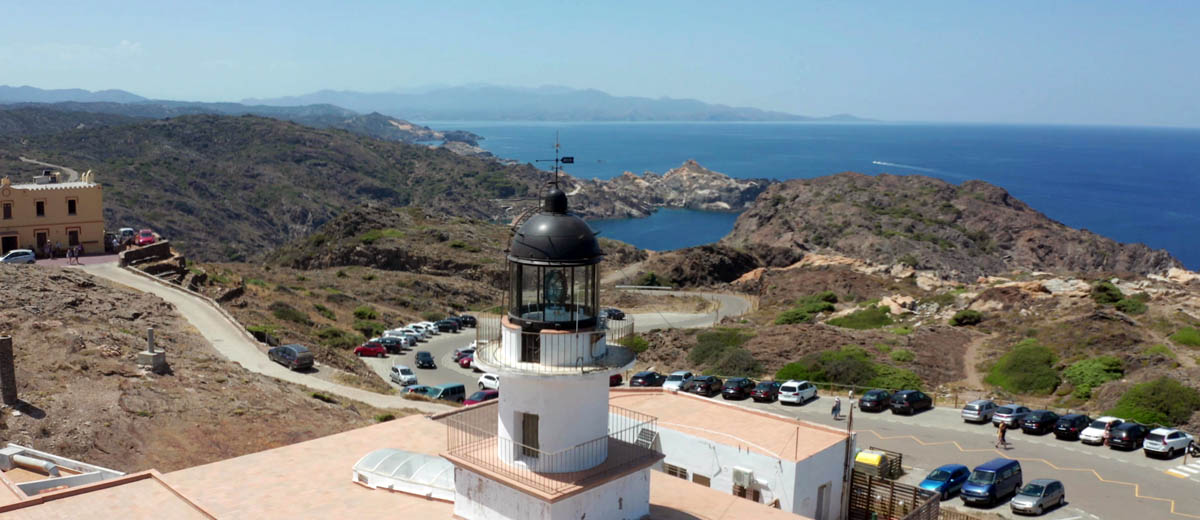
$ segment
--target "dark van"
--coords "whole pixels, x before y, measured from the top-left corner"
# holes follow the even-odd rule
[[[304,346],[297,344],[289,344],[271,348],[268,352],[269,359],[281,364],[286,367],[293,370],[306,370],[312,368],[314,358],[312,353]]]
[[[1002,497],[1006,497],[1020,489],[1022,485],[1022,473],[1020,465],[1016,460],[1001,458],[996,458],[973,469],[967,481],[961,489],[960,496],[965,504],[990,506],[994,504]]]
[[[431,398],[460,403],[464,401],[466,397],[464,384],[453,384],[434,385],[428,393]]]

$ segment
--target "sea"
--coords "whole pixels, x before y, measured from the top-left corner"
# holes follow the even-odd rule
[[[975,178],[1000,186],[1038,211],[1071,227],[1084,228],[1122,242],[1139,242],[1169,251],[1192,270],[1200,267],[1200,129],[1145,127],[989,125],[967,124],[688,122],[455,122],[424,122],[435,129],[464,129],[485,137],[479,145],[500,157],[526,162],[555,158],[555,140],[560,143],[560,153],[576,159],[565,171],[578,177],[608,179],[626,171],[663,173],[691,158],[707,168],[738,178],[807,179],[849,170],[862,173],[923,174],[956,184]],[[667,250],[715,242],[731,230],[737,214],[662,209],[649,218],[591,221],[591,225],[603,235],[652,250]]]

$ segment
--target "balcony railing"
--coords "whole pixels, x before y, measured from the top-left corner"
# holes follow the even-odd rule
[[[580,374],[626,368],[635,361],[636,353],[613,343],[633,332],[632,320],[610,321],[593,330],[577,331],[553,331],[527,332],[505,322],[504,317],[480,317],[474,356],[475,361],[483,370],[513,372],[535,375],[559,375]]]
[[[567,493],[624,470],[657,461],[662,455],[654,446],[653,439],[657,436],[656,417],[610,405],[608,434],[555,452],[548,452],[498,436],[498,420],[495,405],[471,406],[438,420],[447,425],[448,456],[491,474],[537,490],[551,496]],[[595,466],[582,470],[566,472],[547,472],[551,469],[581,467],[598,462]]]

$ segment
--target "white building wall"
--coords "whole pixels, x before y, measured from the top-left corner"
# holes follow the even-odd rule
[[[649,514],[649,469],[644,469],[554,503],[550,503],[462,468],[455,468],[455,483],[456,491],[454,515],[469,520],[515,519],[546,520],[634,520],[642,518]]]
[[[733,467],[739,467],[751,470],[755,481],[753,488],[759,489],[761,503],[768,504],[779,498],[781,509],[815,519],[818,485],[830,482],[831,514],[828,519],[839,518],[845,450],[842,442],[797,463],[740,448],[733,439],[727,444],[688,434],[659,422],[658,428],[662,451],[665,455],[663,463],[687,469],[689,481],[697,474],[710,478],[710,487],[726,493],[733,492]]]
[[[544,452],[552,453],[608,436],[608,373],[549,377],[536,377],[502,373],[500,378],[502,390],[497,409],[499,424],[498,436],[501,440],[498,445],[500,459],[510,463],[525,464],[538,471],[557,472],[577,471],[595,466],[604,461],[607,455],[607,442],[596,442],[571,455],[557,458],[557,463],[546,460],[521,462],[522,456],[503,440],[522,441],[521,413],[531,413],[539,415],[539,449]]]

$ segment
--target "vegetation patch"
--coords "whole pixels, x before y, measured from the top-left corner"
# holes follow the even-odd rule
[[[1170,336],[1170,339],[1175,342],[1186,346],[1195,347],[1200,347],[1200,331],[1192,327],[1183,327],[1174,334]]]
[[[646,286],[665,287],[671,285],[671,281],[665,277],[660,276],[653,272],[647,272],[638,279],[635,283],[635,285]]]
[[[893,361],[905,363],[911,362],[915,360],[915,355],[912,351],[905,349],[896,349],[890,353],[890,356]]]
[[[293,307],[287,302],[277,301],[268,306],[275,318],[301,324],[308,326],[312,326],[312,322],[307,314]]]
[[[1147,306],[1145,302],[1136,298],[1124,298],[1115,303],[1115,308],[1124,313],[1132,315],[1142,314],[1146,312]]]
[[[983,314],[978,311],[967,309],[956,312],[949,322],[953,326],[964,326],[975,325],[981,323],[983,319]]]
[[[809,295],[797,301],[794,307],[779,314],[775,320],[775,324],[784,324],[807,323],[812,322],[816,315],[823,312],[831,312],[835,310],[834,304],[838,301],[836,294],[831,291],[825,291],[820,293]]]
[[[1080,399],[1090,399],[1092,389],[1110,381],[1120,379],[1124,374],[1124,364],[1120,359],[1109,355],[1103,355],[1097,357],[1081,360],[1068,367],[1063,374],[1064,378],[1074,386],[1073,396]]]
[[[361,344],[363,338],[355,334],[333,327],[325,327],[317,332],[317,336],[320,340],[322,344],[332,348],[345,349],[349,349]]]
[[[1115,285],[1108,281],[1099,281],[1094,284],[1091,290],[1090,295],[1095,302],[1102,305],[1109,305],[1114,304],[1124,298],[1123,294]]]
[[[390,413],[381,413],[383,414],[378,414],[374,416],[374,420],[378,423],[382,422],[386,422],[394,420],[396,418],[394,414]]]
[[[1143,352],[1143,355],[1150,356],[1160,356],[1169,359],[1176,360],[1177,356],[1170,348],[1163,344],[1157,344],[1146,348]]]
[[[368,338],[381,336],[386,329],[386,326],[382,323],[372,320],[356,320],[353,326],[354,330],[358,331]]]
[[[1194,412],[1200,408],[1200,392],[1168,377],[1161,377],[1155,380],[1135,385],[1122,395],[1115,407],[1104,413],[1146,424],[1157,424],[1173,426],[1186,423]]]
[[[828,324],[840,327],[861,330],[880,328],[893,323],[888,307],[872,306],[847,315],[828,320]]]
[[[839,349],[810,354],[797,362],[789,363],[776,372],[775,379],[780,381],[789,380],[804,380],[851,385],[878,387],[892,390],[903,389],[920,389],[923,383],[919,376],[908,370],[874,362],[864,349],[854,346],[845,346]]]
[[[618,344],[631,350],[636,353],[641,353],[646,351],[649,347],[649,342],[641,336],[636,334],[632,334],[618,341]]]
[[[337,318],[335,313],[330,309],[322,304],[314,303],[313,305],[316,312],[325,318],[332,321],[336,321]]]
[[[910,326],[902,326],[889,329],[890,333],[902,336],[904,336],[912,334],[913,330]]]
[[[369,245],[384,238],[394,238],[399,239],[405,236],[404,232],[396,229],[388,228],[382,229],[370,230],[363,233],[358,237],[361,243]]]
[[[354,309],[353,314],[356,319],[363,320],[374,320],[378,318],[378,313],[372,306],[360,306]]]
[[[320,401],[331,404],[336,404],[337,402],[335,399],[327,394],[320,392],[313,392],[309,395],[313,398]]]
[[[441,312],[433,311],[424,311],[421,315],[424,320],[427,321],[435,322],[445,318],[445,314]]]
[[[1009,352],[999,359],[991,369],[985,379],[986,383],[1000,387],[1010,392],[1021,394],[1033,394],[1048,395],[1058,386],[1059,378],[1054,368],[1056,356],[1050,348],[1040,345],[1032,338],[1021,341]]]
[[[754,335],[742,329],[730,328],[723,328],[697,334],[697,345],[690,350],[688,358],[689,362],[698,365],[709,365],[705,372],[726,376],[756,377],[762,373],[763,368],[760,362],[747,350],[741,346]]]

